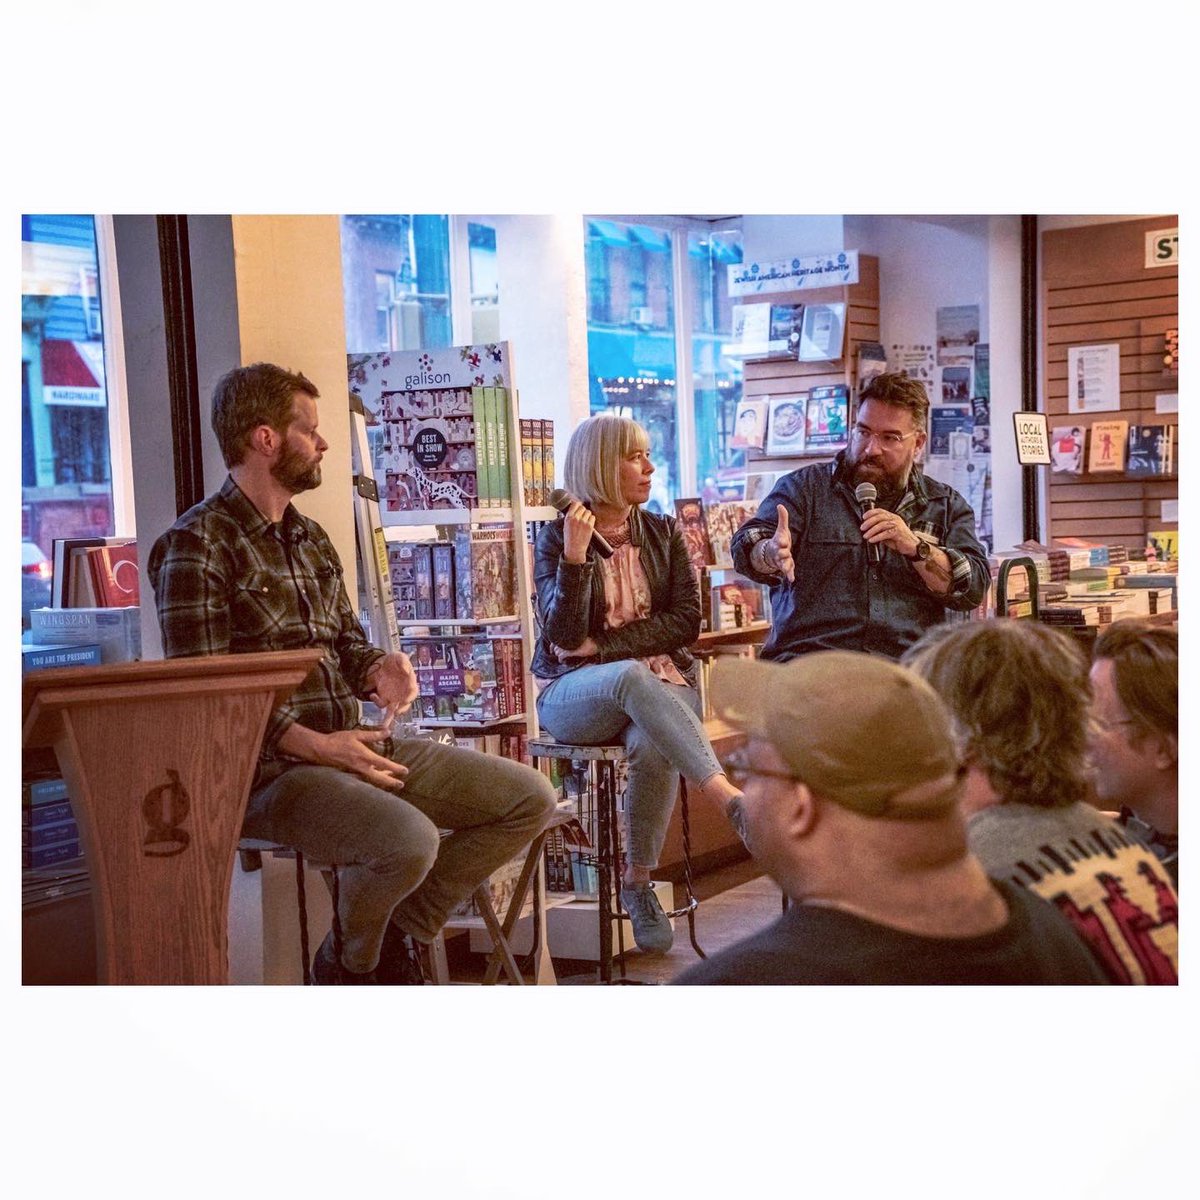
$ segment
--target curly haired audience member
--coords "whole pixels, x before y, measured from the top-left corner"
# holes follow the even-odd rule
[[[901,660],[931,684],[950,708],[960,753],[967,770],[962,802],[971,848],[992,876],[1026,887],[1054,903],[1070,920],[1115,983],[1177,983],[1178,956],[1178,901],[1164,869],[1139,840],[1087,802],[1091,795],[1087,758],[1090,693],[1086,658],[1069,635],[1031,620],[992,620],[930,630]]]

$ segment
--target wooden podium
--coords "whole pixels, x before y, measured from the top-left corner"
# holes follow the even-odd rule
[[[99,982],[111,984],[222,984],[228,982],[227,914],[235,852],[261,742],[271,710],[284,701],[318,663],[323,653],[316,649],[164,660],[33,672],[23,678],[23,746],[53,748],[67,785],[92,881]]]

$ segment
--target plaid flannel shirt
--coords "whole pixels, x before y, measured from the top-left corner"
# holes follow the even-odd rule
[[[325,531],[289,504],[280,523],[268,522],[230,477],[218,493],[190,509],[153,545],[147,570],[154,591],[166,658],[320,647],[325,656],[286,703],[276,708],[269,719],[260,757],[260,784],[265,764],[291,762],[277,751],[279,738],[294,721],[322,733],[354,728],[361,722],[357,697],[364,694],[367,671],[384,654],[368,642],[347,597],[339,558]]]

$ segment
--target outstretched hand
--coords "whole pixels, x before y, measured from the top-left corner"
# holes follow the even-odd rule
[[[767,557],[774,569],[786,578],[789,583],[794,583],[795,571],[789,523],[788,511],[784,505],[777,503],[777,518],[778,522],[776,531],[768,543],[770,548],[767,552]]]

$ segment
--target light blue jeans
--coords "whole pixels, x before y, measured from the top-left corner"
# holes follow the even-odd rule
[[[548,683],[537,697],[539,723],[559,741],[588,745],[620,740],[626,748],[629,770],[626,801],[629,830],[627,857],[631,866],[652,868],[657,865],[681,778],[700,784],[722,771],[702,726],[700,699],[695,688],[664,682],[639,660],[621,661],[580,667]]]

